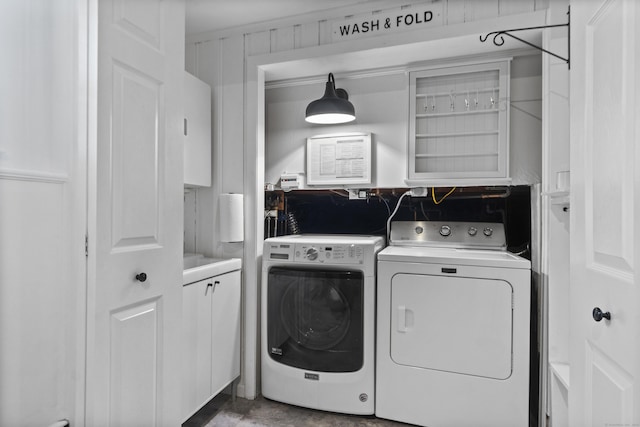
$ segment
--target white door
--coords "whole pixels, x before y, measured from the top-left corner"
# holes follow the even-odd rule
[[[182,207],[182,137],[182,89],[184,62],[184,3],[180,0],[97,0],[97,74],[97,137],[90,149],[91,170],[89,220],[96,223],[89,230],[88,352],[87,357],[87,426],[175,426],[180,424],[181,386]]]
[[[570,370],[569,421],[571,426],[635,426],[640,424],[640,283],[640,137],[639,117],[640,85],[637,80],[640,73],[640,4],[635,0],[580,0],[571,3],[570,129],[571,133],[571,257]],[[594,320],[594,308],[610,314],[610,319]]]

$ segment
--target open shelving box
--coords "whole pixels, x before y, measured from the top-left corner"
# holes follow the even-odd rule
[[[509,87],[510,59],[500,61],[412,71],[409,73],[410,97],[410,112],[408,181],[427,181],[435,179],[472,179],[484,178],[495,179],[508,179],[509,139],[508,113],[509,109]]]

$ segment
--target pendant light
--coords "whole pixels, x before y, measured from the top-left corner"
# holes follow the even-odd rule
[[[319,124],[333,124],[346,123],[355,120],[355,110],[353,104],[348,101],[348,93],[343,89],[336,89],[333,73],[329,73],[324,94],[322,98],[312,101],[307,107],[305,120],[310,123]]]

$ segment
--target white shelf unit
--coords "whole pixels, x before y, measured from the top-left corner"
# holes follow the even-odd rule
[[[508,178],[508,139],[509,85],[510,59],[493,62],[463,65],[441,68],[416,70],[409,73],[410,100],[410,112],[408,181],[441,179]]]

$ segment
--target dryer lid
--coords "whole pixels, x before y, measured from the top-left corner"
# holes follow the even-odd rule
[[[503,268],[526,269],[531,269],[531,261],[505,251],[476,250],[470,249],[442,248],[411,246],[389,246],[378,253],[378,261],[384,261],[414,263],[422,263],[456,265]]]

